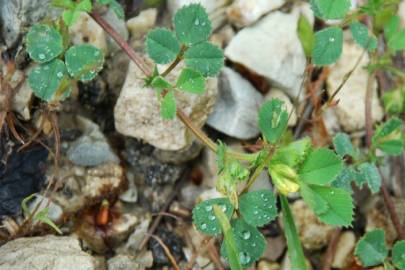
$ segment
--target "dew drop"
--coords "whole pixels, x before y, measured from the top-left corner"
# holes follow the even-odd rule
[[[258,214],[258,210],[255,210],[254,213],[256,216]]]
[[[39,59],[43,60],[44,58],[45,60],[45,54],[42,54],[42,53],[38,55]]]
[[[243,264],[247,264],[249,263],[251,259],[249,255],[245,252],[240,252],[239,255],[240,262]]]
[[[222,205],[221,208],[223,212],[226,212],[227,210],[227,206],[226,205]]]
[[[207,212],[212,211],[213,208],[212,205],[207,205],[205,208],[205,209]]]
[[[214,220],[216,219],[215,216],[211,215],[209,216],[209,220],[213,221]]]
[[[329,38],[329,42],[334,42],[335,40],[335,38],[331,37]]]
[[[197,18],[194,23],[197,27],[200,23],[199,19]]]
[[[207,229],[207,224],[203,223],[202,225],[201,223],[201,227],[203,230]]]
[[[330,192],[332,196],[333,195],[336,193],[333,191]]]
[[[58,79],[59,78],[63,77],[63,73],[62,72],[58,72],[57,75]]]
[[[251,234],[249,231],[245,231],[243,232],[242,233],[243,239],[248,240],[250,238]]]

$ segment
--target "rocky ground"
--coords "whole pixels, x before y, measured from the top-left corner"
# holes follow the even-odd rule
[[[102,49],[107,56],[104,69],[94,81],[86,84],[80,83],[70,99],[64,102],[59,115],[61,160],[57,167],[54,163],[54,138],[50,132],[21,150],[21,142],[6,128],[0,136],[0,242],[0,270],[35,269],[71,270],[172,269],[169,252],[181,269],[226,269],[225,262],[218,256],[218,242],[207,239],[193,228],[190,213],[196,202],[219,196],[215,188],[216,174],[215,155],[194,138],[179,120],[165,121],[160,116],[155,94],[143,86],[141,72],[95,22],[87,14],[82,14],[78,22],[70,29],[73,43],[89,42]],[[211,40],[224,49],[226,64],[219,77],[209,79],[204,95],[182,93],[177,96],[178,106],[187,113],[196,125],[201,126],[214,139],[220,139],[236,149],[252,151],[259,134],[257,123],[258,109],[263,102],[274,97],[284,100],[289,111],[293,108],[297,97],[299,105],[289,121],[290,130],[312,137],[319,145],[325,144],[305,114],[305,95],[299,92],[307,62],[296,31],[297,21],[302,12],[313,25],[315,19],[308,3],[300,1],[293,4],[284,0],[202,0],[213,22],[214,32]],[[356,241],[366,231],[377,227],[385,229],[388,243],[394,242],[396,234],[380,195],[371,196],[367,190],[356,190],[355,197],[357,205],[356,220],[351,228],[340,230],[321,223],[299,198],[290,197],[292,209],[311,269],[322,269],[328,259],[334,269],[360,269],[354,258],[353,251]],[[23,45],[23,36],[28,26],[46,17],[59,16],[58,10],[49,7],[49,0],[0,0],[0,42],[3,59],[15,59],[17,70],[13,78],[14,86],[20,85],[12,103],[12,110],[18,121],[18,132],[31,133],[42,121],[41,107],[24,78],[32,66]],[[364,56],[362,62],[338,94],[339,104],[323,113],[327,133],[331,136],[340,131],[348,132],[357,146],[363,146],[365,123],[364,117],[367,73],[361,66],[368,62]],[[144,54],[144,39],[147,32],[157,26],[170,27],[172,14],[189,0],[169,0],[156,6],[140,1],[121,1],[126,8],[127,20],[122,22],[111,11],[102,15],[139,53]],[[263,228],[269,245],[255,269],[264,270],[291,269],[286,253],[286,244],[281,225],[276,221]],[[386,159],[384,171],[402,223],[405,224],[405,198],[404,157]],[[341,59],[331,67],[322,94],[330,96],[364,50],[347,39]],[[37,222],[26,228],[21,207],[22,200],[33,193],[37,193],[28,205],[29,211],[49,207],[49,216],[62,230],[64,236],[55,236],[53,230]],[[372,120],[376,122],[382,119],[384,114],[375,82],[373,83]],[[253,188],[271,188],[267,174],[263,174]],[[46,192],[46,187],[55,174],[59,175],[56,187]],[[405,1],[401,1],[402,26],[405,27]],[[99,217],[107,212],[107,222],[100,222]]]

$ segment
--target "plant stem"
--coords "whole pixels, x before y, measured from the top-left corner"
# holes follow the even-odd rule
[[[161,75],[162,77],[166,77],[178,64],[182,61],[185,50],[186,52],[187,47],[183,45],[182,45],[181,49],[179,53],[176,58],[171,64]]]

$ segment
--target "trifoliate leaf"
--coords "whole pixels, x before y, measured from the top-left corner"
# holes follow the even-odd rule
[[[260,258],[264,251],[266,246],[266,242],[264,237],[257,228],[254,227],[245,222],[243,219],[236,219],[231,221],[232,230],[238,251],[239,251],[239,260],[243,268],[247,268]],[[228,260],[228,256],[224,244],[221,247],[221,254],[224,258]]]
[[[342,169],[342,161],[333,151],[326,148],[320,148],[311,152],[307,157],[303,163],[299,171],[299,179],[304,182],[310,184],[314,184],[323,185],[328,184],[334,180],[340,173]]]
[[[68,76],[65,65],[60,59],[55,59],[50,62],[40,65],[36,66],[30,73],[28,77],[28,82],[30,86],[33,91],[34,95],[43,100],[49,102],[57,98],[57,92],[65,89],[62,89],[64,85],[64,81],[66,82]]]
[[[310,138],[304,138],[299,140],[298,140],[291,143],[286,146],[279,148],[274,154],[271,162],[275,164],[278,163],[282,163],[287,165],[295,169],[304,161],[306,157],[310,152],[312,146]]]
[[[163,98],[161,101],[160,113],[162,118],[167,120],[172,119],[175,117],[177,108],[176,105],[176,100],[173,91],[169,91]]]
[[[317,2],[317,7],[322,15],[325,19],[340,19],[344,17],[349,10],[351,5],[351,1],[349,0],[315,0],[316,4]]]
[[[363,163],[358,166],[358,169],[363,178],[366,182],[372,193],[375,193],[379,191],[381,186],[381,178],[378,170],[376,166],[376,165],[369,163]]]
[[[395,34],[399,28],[400,24],[400,17],[398,16],[392,16],[392,17],[384,26],[384,35],[386,40],[389,41]]]
[[[359,22],[354,22],[350,24],[350,29],[353,39],[363,48],[369,51],[374,51],[377,47],[377,40],[375,36],[370,35],[369,31],[366,25],[363,24]]]
[[[305,15],[301,14],[298,23],[298,35],[302,46],[306,56],[307,57],[309,58],[312,54],[313,49],[314,45],[315,39],[313,28],[309,21]]]
[[[355,149],[354,148],[352,144],[349,136],[345,133],[337,133],[333,139],[333,143],[336,153],[341,157],[343,157],[347,155],[353,157],[356,155]]]
[[[403,241],[397,241],[394,246],[392,250],[392,261],[395,266],[400,270],[405,270],[405,240],[401,240]]]
[[[207,77],[208,75],[212,77],[217,75],[223,66],[224,62],[224,57],[221,49],[218,47],[208,42],[202,42],[195,45],[186,51],[184,55],[186,65],[191,68],[199,72],[203,75]]]
[[[230,219],[233,213],[234,209],[233,207],[227,198],[215,198],[217,199],[212,199],[204,201],[196,205],[193,210],[193,222],[199,231],[205,234],[214,236],[219,234],[222,232],[220,224],[215,216],[214,212],[213,205],[218,205],[226,215]]]
[[[271,143],[276,143],[280,138],[285,130],[288,120],[288,114],[283,108],[283,101],[277,99],[273,99],[268,101],[262,105],[259,111],[259,118],[258,120],[259,128],[265,139]]]
[[[368,267],[378,265],[383,263],[388,254],[388,250],[385,241],[385,235],[384,231],[380,229],[376,229],[365,234],[360,240],[357,244],[355,250],[355,255],[359,258],[361,262],[364,267]]]
[[[337,226],[350,226],[352,222],[353,218],[353,201],[351,195],[346,191],[342,189],[330,187],[314,185],[307,185],[303,184],[301,188],[304,201],[309,205],[321,221],[327,224]]]
[[[173,20],[175,28],[176,35],[179,41],[187,46],[191,46],[203,41],[207,40],[211,33],[211,23],[208,17],[208,15],[204,7],[199,4],[190,4],[179,9],[176,13]]]
[[[102,51],[92,45],[88,44],[84,44],[80,45],[74,45],[68,49],[65,55],[65,61],[67,69],[69,73],[72,77],[80,80],[84,82],[87,81],[92,80],[103,67],[104,61],[104,57]]]
[[[190,68],[184,68],[181,73],[177,81],[176,85],[178,89],[188,92],[193,93],[200,94],[204,93],[205,87],[205,80],[203,76],[198,72]]]
[[[325,29],[320,31],[315,34],[315,43],[312,55],[314,63],[319,66],[332,64],[337,61],[340,56],[342,52],[343,42],[343,32],[341,28],[337,27],[329,27]]]
[[[172,85],[161,76],[155,76],[151,82],[151,86],[154,88],[161,89],[171,89],[172,87]]]
[[[37,62],[42,63],[48,62],[60,55],[63,51],[63,39],[61,34],[53,27],[46,25],[40,24],[36,24],[31,27],[26,37],[27,51],[32,59]]]
[[[276,204],[276,198],[271,190],[259,190],[255,191],[249,192],[241,196],[239,200],[239,209],[241,214],[246,222],[253,226],[262,226],[268,223],[276,218],[278,214]]]
[[[150,58],[154,60],[157,64],[166,64],[174,60],[180,51],[180,46],[173,33],[167,29],[163,28],[159,28],[153,30],[148,33],[146,41],[146,50]]]

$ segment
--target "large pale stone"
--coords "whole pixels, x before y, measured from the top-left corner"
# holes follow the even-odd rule
[[[355,234],[351,231],[345,231],[340,235],[336,249],[335,248],[336,251],[333,258],[332,265],[335,268],[342,269],[346,269],[352,258],[354,249],[356,244],[356,239]]]
[[[232,3],[232,5],[228,7],[227,12],[228,17],[229,21],[238,26],[243,27],[251,24],[257,21],[261,17],[270,11],[278,8],[282,6],[285,2],[285,0],[237,0]]]
[[[365,128],[365,99],[367,88],[368,73],[363,67],[369,63],[369,57],[365,54],[360,63],[337,95],[335,99],[339,101],[335,109],[339,122],[345,131],[350,132],[361,130]],[[328,90],[329,95],[332,95],[341,83],[346,74],[350,72],[355,65],[359,58],[363,54],[363,49],[357,45],[351,42],[344,42],[342,55],[336,64],[333,65],[327,80]],[[373,94],[371,106],[372,106],[372,120],[377,121],[381,120],[383,116],[383,111],[377,95],[377,83],[375,78],[372,83],[372,88]]]
[[[143,87],[144,83],[142,79],[143,75],[139,69],[135,64],[131,63],[128,71],[126,80],[114,110],[116,130],[125,135],[145,140],[148,143],[160,149],[167,150],[179,150],[189,146],[193,138],[191,133],[178,118],[171,120],[164,120],[160,115],[160,108],[156,93],[153,89],[147,87]],[[176,92],[177,107],[189,116],[194,125],[201,127],[205,122],[215,103],[217,92],[217,79],[208,79],[206,85],[206,90],[204,94],[200,95],[181,92]],[[168,76],[168,80],[173,81],[180,70],[176,69]]]
[[[207,123],[213,128],[232,137],[242,139],[250,139],[258,136],[260,132],[257,123],[258,115],[258,111],[263,101],[263,97],[249,82],[236,72],[229,68],[224,68],[219,77],[219,98],[216,104],[213,112],[208,119]]]
[[[21,238],[8,242],[0,248],[0,270],[16,270],[39,269],[66,270],[96,270],[96,260],[86,252],[82,251],[78,239],[71,237],[65,237],[46,236],[40,237]]]
[[[299,12],[296,8],[292,13],[287,14],[278,11],[270,13],[256,24],[251,27],[244,28],[233,38],[225,50],[225,55],[232,61],[243,65],[252,71],[268,79],[272,83],[286,91],[289,96],[294,98],[298,95],[302,80],[306,64],[306,59],[301,44],[297,35],[297,21],[299,16]]]

